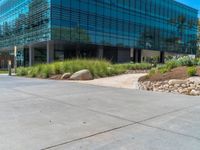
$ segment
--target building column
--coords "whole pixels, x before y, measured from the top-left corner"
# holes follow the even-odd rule
[[[166,52],[162,51],[160,53],[160,62],[158,63],[165,63],[165,59],[164,61],[165,57],[165,53]]]
[[[131,48],[130,51],[130,60],[133,61],[134,61],[134,48]]]
[[[142,50],[140,49],[134,49],[134,53],[133,60],[135,63],[140,63],[142,58]]]
[[[14,71],[16,74],[17,64],[17,46],[14,46]]]
[[[104,51],[103,46],[101,46],[97,48],[97,57],[100,59],[104,58],[103,57],[103,53]]]
[[[34,63],[34,47],[30,45],[29,48],[29,66],[32,66]]]
[[[50,63],[54,61],[54,43],[52,41],[48,41],[47,44],[47,63]]]

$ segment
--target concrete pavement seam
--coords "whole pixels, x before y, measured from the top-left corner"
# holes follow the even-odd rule
[[[54,148],[60,146],[68,144],[74,142],[78,141],[92,137],[102,134],[116,130],[126,127],[130,126],[135,124],[136,123],[132,123],[128,124],[121,126],[110,129],[100,132],[90,135],[83,137],[68,141],[58,144],[54,145],[44,148],[40,149],[42,150],[46,150]]]
[[[18,91],[22,92],[35,96],[43,98],[46,100],[53,101],[57,100],[56,101],[63,104],[72,106],[83,110],[87,110],[98,113],[113,117],[114,117],[121,120],[125,120],[133,123],[123,126],[121,126],[117,128],[115,128],[101,132],[84,137],[77,139],[66,142],[56,145],[52,146],[42,149],[43,150],[49,149],[55,147],[67,144],[73,142],[81,140],[101,134],[115,130],[119,129],[136,124],[142,125],[144,126],[153,128],[158,129],[162,131],[168,132],[174,134],[183,136],[193,138],[197,140],[200,140],[200,138],[193,136],[173,131],[170,130],[157,127],[142,123],[146,121],[147,121],[164,116],[185,110],[191,108],[195,106],[200,105],[200,104],[197,104],[185,107],[168,112],[145,119],[140,121],[136,121],[128,120],[128,119],[117,116],[110,114],[102,112],[97,111],[92,109],[87,108],[83,108],[77,105],[76,105],[61,101],[57,99],[52,98],[48,98],[44,96],[39,95],[26,92],[19,90]]]
[[[146,124],[142,123],[135,123],[137,124],[152,128],[160,130],[166,132],[174,134],[183,136],[195,139],[199,141],[200,141],[200,138],[198,137],[193,136],[191,135],[185,134],[178,132],[177,132],[170,130],[158,127]]]
[[[64,142],[59,144],[54,145],[41,149],[42,150],[47,150],[57,147],[68,144],[79,141],[90,138],[96,136],[106,133],[114,131],[120,129],[125,128],[129,126],[136,125],[141,125],[147,127],[156,129],[161,131],[166,132],[173,134],[176,134],[177,135],[186,137],[195,139],[199,141],[200,141],[200,138],[193,136],[180,133],[165,129],[161,128],[148,125],[140,123],[133,123],[129,124],[122,126],[114,128],[100,132],[87,136],[79,138],[69,141]]]
[[[38,97],[43,98],[46,100],[52,101],[55,102],[55,100],[60,103],[65,104],[69,106],[75,107],[83,110],[88,110],[94,112],[95,112],[106,115],[117,118],[118,119],[119,119],[135,123],[139,123],[151,120],[157,118],[168,115],[168,114],[172,114],[180,111],[185,110],[189,108],[193,108],[192,107],[200,105],[200,101],[198,104],[191,105],[186,107],[179,108],[181,109],[176,109],[172,111],[160,114],[146,119],[140,121],[136,121],[121,117],[107,113],[98,111],[93,109],[87,108],[82,108],[81,106],[73,104],[66,102],[60,100],[55,98],[51,98],[35,94],[23,91],[17,89],[17,90],[25,93],[28,94]]]
[[[82,109],[80,110],[85,110],[101,114],[102,115],[104,115],[116,118],[121,120],[128,121],[134,123],[136,123],[136,121],[129,120],[125,118],[124,118],[114,115],[102,112],[87,108],[84,108],[78,105],[76,105],[62,101],[54,98],[48,98],[44,96],[41,96],[39,95],[26,92],[24,93],[29,94],[30,94],[30,95],[38,97],[43,98],[46,100],[48,100],[52,102],[52,101],[55,102],[55,100],[60,103],[63,104],[77,108]],[[19,90],[17,91],[22,91],[20,90]]]
[[[154,119],[164,116],[169,115],[167,114],[172,114],[178,112],[191,108],[195,106],[199,106],[200,104],[199,102],[199,104],[189,105],[191,106],[184,107],[177,109],[174,110],[169,112],[163,113],[159,115],[154,116],[140,121],[137,121],[137,123],[140,123]]]

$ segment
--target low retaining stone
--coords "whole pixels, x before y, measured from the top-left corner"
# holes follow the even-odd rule
[[[68,79],[70,78],[71,74],[72,73],[65,73],[61,76],[61,80]]]
[[[174,80],[176,79],[165,81],[156,81],[152,82],[150,81],[146,81],[140,82],[138,83],[139,89],[144,90],[152,91],[165,92],[177,93],[189,95],[196,96],[200,96],[200,82],[189,78],[190,79],[182,80]]]
[[[72,80],[92,80],[93,78],[93,77],[89,70],[85,69],[83,70],[78,71],[71,75],[69,79]]]

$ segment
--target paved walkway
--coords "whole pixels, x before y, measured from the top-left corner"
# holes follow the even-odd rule
[[[199,150],[200,144],[200,101],[199,97],[193,97],[162,93],[157,93],[128,89],[114,88],[75,83],[59,81],[21,78],[2,76],[0,74],[0,150],[37,150],[41,149],[62,150],[150,150]]]
[[[111,87],[121,88],[134,89],[138,89],[138,79],[143,76],[147,74],[143,73],[138,73],[136,74],[125,74],[112,77],[109,77],[97,79],[86,81],[72,81],[70,82],[75,82],[87,84],[102,86]]]

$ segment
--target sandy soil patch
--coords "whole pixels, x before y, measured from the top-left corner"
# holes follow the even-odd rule
[[[146,73],[138,73],[136,74],[126,74],[110,77],[103,78],[97,79],[86,81],[68,81],[71,82],[75,82],[87,84],[103,86],[112,87],[122,88],[133,89],[138,89],[138,79],[141,77],[146,75]]]

